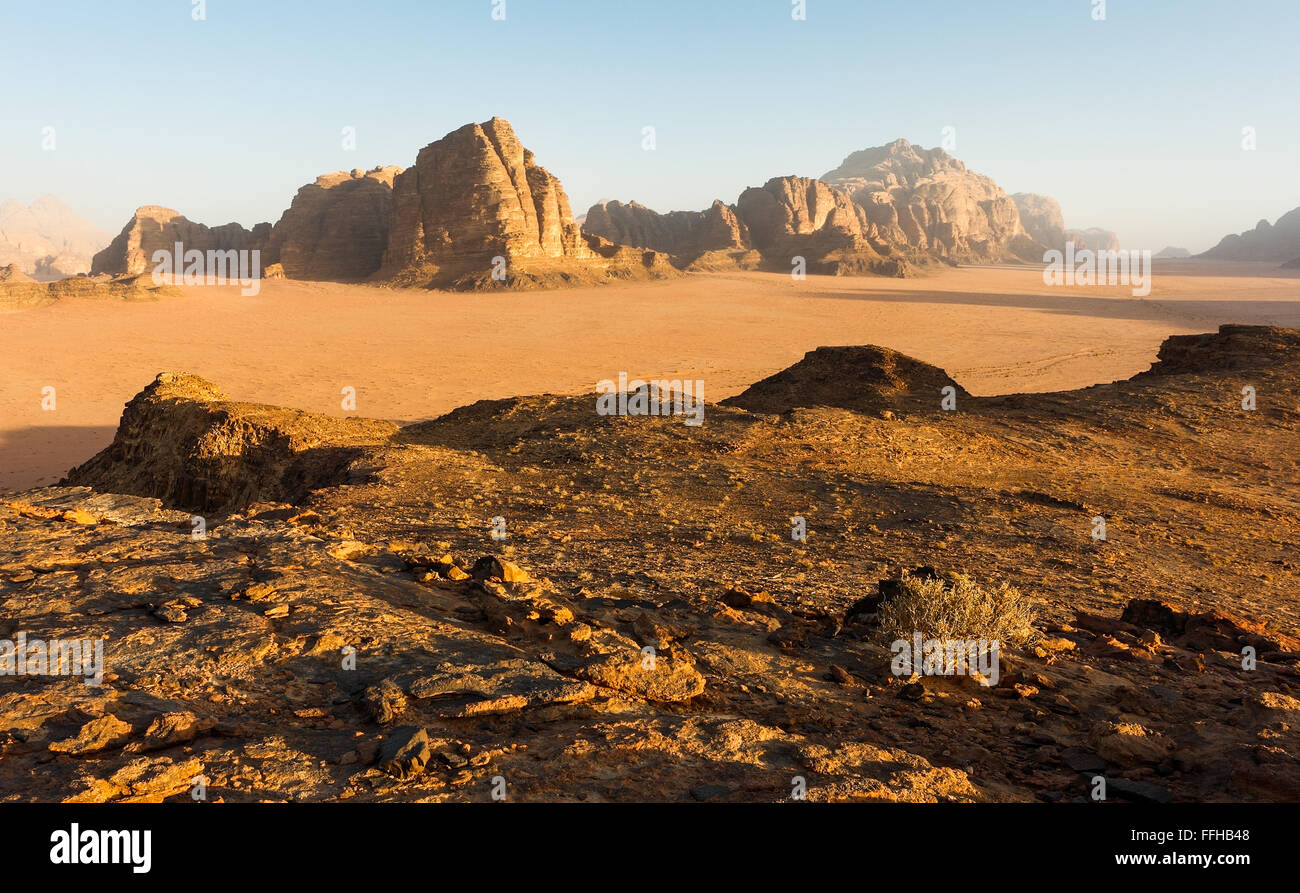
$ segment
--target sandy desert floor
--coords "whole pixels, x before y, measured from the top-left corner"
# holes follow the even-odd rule
[[[241,297],[237,288],[191,288],[183,296],[142,303],[72,300],[0,316],[0,489],[49,484],[110,442],[124,404],[163,370],[189,371],[218,383],[231,398],[341,415],[342,389],[356,388],[356,415],[405,421],[430,418],[475,400],[538,393],[578,394],[624,370],[633,376],[703,379],[709,403],[732,395],[822,345],[881,344],[943,367],[976,395],[1061,390],[1125,378],[1149,366],[1163,337],[1211,330],[1226,322],[1300,326],[1300,275],[1286,275],[1273,266],[1180,263],[1157,267],[1151,294],[1139,300],[1125,287],[1048,288],[1036,268],[959,268],[912,280],[814,277],[799,283],[779,274],[701,274],[663,283],[493,295],[443,293],[331,284],[268,281],[256,297]],[[56,388],[55,411],[41,409],[42,388]]]

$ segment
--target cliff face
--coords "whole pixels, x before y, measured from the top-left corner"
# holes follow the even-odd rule
[[[1066,232],[1061,206],[1057,200],[1048,196],[1030,193],[1017,193],[1010,196],[1017,207],[1023,227],[1032,238],[1047,248],[1059,248],[1065,244]]]
[[[669,254],[678,266],[687,267],[708,252],[744,251],[750,247],[748,230],[733,208],[717,200],[707,210],[696,212],[682,211],[660,214],[636,202],[626,203],[611,201],[596,204],[588,211],[582,227],[584,232],[597,235],[616,243],[649,248]]]
[[[156,250],[172,251],[178,241],[188,250],[249,250],[262,248],[271,230],[270,224],[259,224],[250,231],[235,222],[214,228],[192,222],[173,209],[150,205],[140,207],[116,238],[93,258],[91,273],[135,276],[151,272],[155,266],[151,258]]]
[[[299,190],[292,203],[271,231],[264,260],[266,264],[280,263],[287,277],[297,279],[346,281],[361,281],[373,275],[381,266],[389,235],[393,183],[402,168],[391,166],[366,171],[356,170],[325,175]]]
[[[803,258],[808,272],[829,274],[871,272],[900,275],[906,263],[876,238],[876,231],[846,193],[820,181],[795,177],[780,177],[742,193],[734,207],[716,200],[706,211],[660,214],[637,203],[603,202],[590,208],[583,226],[583,232],[619,243],[642,246],[669,253],[677,266],[688,269],[708,269],[727,263],[745,268],[758,267],[789,272],[797,258]]]
[[[508,122],[495,118],[483,123],[467,125],[422,149],[414,166],[398,175],[394,183],[391,225],[380,277],[410,284],[445,284],[464,277],[476,278],[492,271],[495,257],[505,258],[506,269],[533,261],[569,263],[594,260],[595,256],[582,238],[559,180],[537,164],[532,153],[520,144]]]

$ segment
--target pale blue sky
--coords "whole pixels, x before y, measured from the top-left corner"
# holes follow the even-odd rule
[[[956,156],[1011,191],[1040,191],[1061,200],[1068,226],[1113,228],[1129,247],[1205,249],[1220,237],[1300,205],[1300,2],[1286,0],[1108,0],[1106,21],[1093,21],[1090,0],[807,0],[807,21],[792,21],[790,0],[507,0],[505,22],[491,20],[492,0],[207,0],[206,21],[193,21],[191,0],[0,0],[0,199],[53,193],[114,234],[138,204],[164,204],[206,224],[276,220],[299,186],[330,170],[412,163],[419,148],[466,122],[505,116],[542,163],[562,179],[578,215],[599,198],[635,199],[659,210],[696,209],[779,175],[820,176],[853,150],[903,137],[928,147],[940,144],[943,127],[956,127]],[[357,151],[342,150],[340,130],[356,127]],[[640,148],[645,125],[657,128],[657,151]],[[56,151],[41,151],[42,127],[55,127]],[[1258,150],[1240,147],[1245,125],[1257,128]]]

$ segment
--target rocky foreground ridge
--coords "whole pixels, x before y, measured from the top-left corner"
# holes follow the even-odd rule
[[[1227,325],[1214,334],[1169,338],[1151,370],[1130,380],[1071,392],[978,398],[959,391],[955,411],[938,408],[944,371],[880,347],[821,348],[686,427],[679,418],[597,416],[591,394],[484,401],[408,427],[231,402],[210,382],[166,373],[129,403],[114,443],[56,487],[0,496],[0,639],[102,640],[105,676],[98,687],[73,678],[16,676],[0,684],[0,797],[10,800],[188,800],[199,778],[209,800],[489,800],[500,790],[509,800],[786,800],[801,777],[811,800],[1086,800],[1101,775],[1113,800],[1300,800],[1300,600],[1300,470],[1294,452],[1300,416],[1300,331]],[[876,620],[907,569],[925,575],[959,572],[1018,587],[1039,609],[1032,641],[1003,651],[995,687],[964,677],[895,677]],[[790,538],[794,516],[807,521],[807,541]],[[1256,409],[1241,408],[1244,386],[1255,388]],[[1108,523],[1106,540],[1091,537],[1097,515]]]

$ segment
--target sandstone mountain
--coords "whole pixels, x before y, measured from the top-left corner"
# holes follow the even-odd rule
[[[894,276],[905,275],[910,263],[932,261],[1042,260],[1043,245],[1022,226],[1017,205],[991,179],[974,173],[941,149],[924,150],[901,139],[888,145],[853,153],[838,167],[817,180],[790,176],[771,179],[764,186],[747,189],[732,207],[717,201],[706,211],[659,214],[637,203],[601,202],[588,211],[582,230],[611,240],[668,252],[679,266],[691,269],[710,268],[726,257],[743,266],[753,264],[755,251],[766,268],[790,270],[793,257],[805,257],[808,272],[838,274],[872,272]],[[1058,229],[1045,234],[1059,243],[1064,229],[1055,201],[1044,199],[1054,210]]]
[[[13,265],[29,276],[41,281],[50,281],[90,271],[92,255],[109,243],[110,235],[80,217],[53,195],[42,195],[28,207],[12,199],[0,203],[0,266]]]
[[[251,232],[235,222],[212,228],[188,220],[177,211],[159,206],[148,205],[138,208],[121,232],[105,249],[94,256],[91,273],[134,276],[151,272],[154,268],[153,255],[156,250],[172,251],[176,242],[182,243],[186,251],[232,250],[261,249],[272,229],[269,223],[258,224]]]
[[[388,241],[393,183],[402,168],[390,166],[324,175],[299,190],[292,203],[270,232],[263,258],[264,265],[280,264],[287,278],[340,281],[358,281],[366,279],[379,270]]]
[[[991,179],[971,171],[941,148],[926,150],[901,139],[889,144],[852,153],[837,167],[820,178],[847,191],[865,211],[885,242],[900,249],[911,249],[952,261],[1041,260],[1041,249],[1023,228],[1015,202]]]
[[[537,163],[533,154],[520,143],[509,123],[498,117],[483,123],[466,125],[421,150],[414,165],[394,180],[392,216],[383,264],[376,278],[397,284],[460,288],[491,288],[496,283],[518,286],[604,280],[612,276],[669,274],[672,268],[665,261],[639,251],[627,252],[585,239],[573,219],[569,201],[558,179]],[[492,278],[497,270],[505,275],[503,281]]]
[[[1266,220],[1260,220],[1254,229],[1242,233],[1225,236],[1215,247],[1203,253],[1199,257],[1220,260],[1288,262],[1300,255],[1300,208],[1296,208],[1280,217],[1273,225]]]
[[[1174,246],[1166,246],[1153,256],[1158,259],[1182,259],[1189,258],[1193,255],[1188,249]]]

